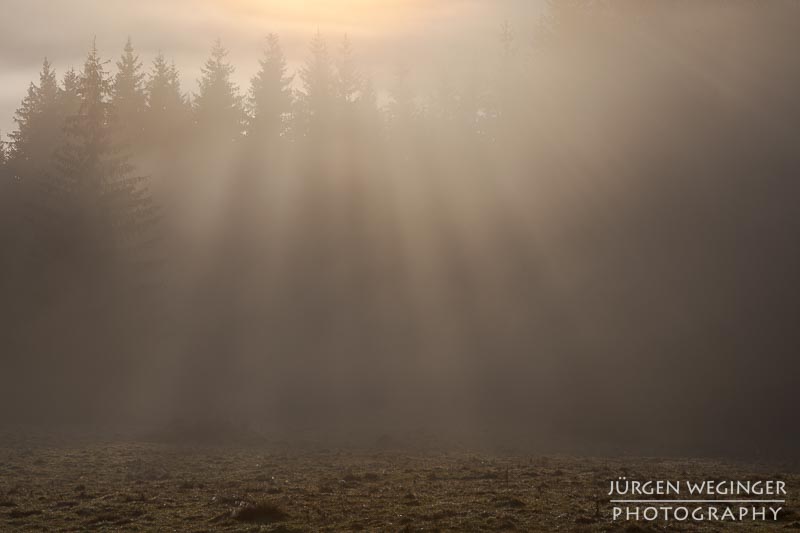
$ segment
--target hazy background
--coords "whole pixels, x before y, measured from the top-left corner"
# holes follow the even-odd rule
[[[358,57],[363,69],[371,74],[379,87],[385,88],[398,66],[415,66],[414,75],[418,84],[430,83],[430,75],[445,65],[454,70],[477,70],[488,59],[487,50],[496,42],[500,23],[507,19],[521,22],[524,27],[533,27],[544,4],[537,0],[501,0],[489,2],[478,0],[351,0],[347,1],[315,0],[300,3],[289,0],[187,0],[130,2],[125,0],[94,1],[38,0],[24,1],[4,0],[0,6],[0,73],[0,131],[7,135],[14,127],[12,117],[29,82],[37,76],[43,58],[47,57],[61,74],[68,67],[79,68],[94,35],[98,46],[109,57],[118,55],[128,35],[132,37],[139,53],[148,66],[160,49],[180,67],[184,90],[197,91],[196,81],[213,39],[220,37],[229,49],[232,61],[236,66],[235,80],[244,88],[255,71],[265,36],[272,32],[280,34],[288,61],[295,68],[306,60],[310,37],[319,29],[335,47],[346,33],[358,48]]]
[[[795,0],[678,1],[448,2],[320,2],[294,2],[5,2],[0,34],[6,122],[32,80],[37,84],[22,107],[29,119],[16,137],[0,175],[1,289],[0,415],[9,423],[118,425],[217,437],[244,425],[266,433],[375,441],[382,435],[427,435],[450,442],[594,453],[796,455],[800,434],[796,421],[800,301],[800,104],[800,8]],[[129,34],[146,65],[157,49],[176,59],[184,92],[196,93],[189,105],[174,94],[157,105],[137,75],[118,76],[116,61]],[[256,98],[238,99],[247,93],[268,31],[279,32],[287,60],[287,72],[265,73]],[[44,54],[53,60],[59,80],[71,63],[81,75],[41,96],[37,72]],[[339,50],[344,32],[353,40],[351,58]],[[86,55],[95,34],[100,55]]]

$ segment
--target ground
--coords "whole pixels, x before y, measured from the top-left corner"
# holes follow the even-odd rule
[[[603,458],[478,453],[399,449],[379,443],[372,447],[327,448],[320,446],[249,442],[245,444],[192,445],[128,439],[23,438],[11,432],[0,439],[0,531],[268,531],[281,532],[320,531],[610,531],[631,532],[664,531],[800,531],[800,507],[796,491],[800,486],[796,465],[741,462],[703,459]],[[613,522],[608,497],[609,481],[623,475],[631,479],[786,479],[789,493],[785,509],[776,523]]]

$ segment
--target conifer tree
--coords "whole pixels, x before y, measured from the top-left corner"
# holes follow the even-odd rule
[[[196,95],[194,105],[195,123],[199,133],[203,137],[213,139],[218,142],[230,143],[239,138],[243,130],[244,116],[242,101],[238,88],[230,78],[235,70],[227,60],[228,52],[218,38],[211,49],[211,56],[207,61],[202,69],[202,76],[199,82],[199,91]]]
[[[38,85],[31,83],[27,94],[15,116],[17,130],[12,133],[5,173],[10,179],[4,181],[2,194],[6,203],[2,207],[6,226],[15,230],[3,236],[8,245],[6,257],[2,268],[18,294],[30,293],[39,287],[29,283],[34,249],[35,229],[39,221],[36,216],[43,205],[42,199],[51,176],[54,172],[54,156],[59,146],[63,141],[64,110],[60,103],[61,96],[55,73],[47,59],[44,59]]]
[[[49,338],[45,344],[22,337],[22,348],[32,355],[31,368],[48,368],[48,374],[59,376],[55,385],[46,381],[39,385],[49,394],[61,395],[65,409],[78,408],[83,416],[101,399],[112,404],[131,365],[146,353],[140,346],[151,338],[154,290],[150,290],[157,280],[154,242],[157,214],[143,178],[136,176],[127,156],[115,144],[110,104],[112,85],[94,44],[80,74],[69,71],[56,101],[59,112],[73,111],[60,132],[61,140],[51,167],[26,191],[24,219],[19,217],[16,251],[21,259],[1,268],[24,274],[15,276],[16,298],[15,320],[22,322],[35,317]],[[91,368],[93,372],[70,372],[74,367]]]
[[[378,104],[378,98],[374,83],[370,76],[362,76],[361,85],[359,97],[356,103],[358,112],[362,122],[379,124],[381,119]]]
[[[80,84],[80,77],[74,68],[70,68],[65,74],[62,80],[62,89],[59,95],[59,110],[64,118],[76,115],[80,107],[80,97],[78,93]]]
[[[80,105],[76,114],[68,118],[65,130],[65,142],[56,157],[56,170],[47,190],[50,201],[42,215],[46,218],[43,238],[49,246],[45,249],[59,265],[59,273],[86,289],[87,303],[113,305],[121,290],[128,295],[135,294],[147,280],[142,267],[156,218],[156,210],[147,191],[145,178],[136,176],[126,154],[115,145],[111,109],[109,102],[112,86],[94,44],[84,64],[77,88]]]
[[[49,168],[52,156],[60,143],[64,117],[58,110],[59,90],[56,75],[49,61],[45,58],[40,74],[38,86],[31,82],[26,96],[23,100],[20,108],[16,111],[14,119],[17,124],[17,130],[11,133],[11,143],[10,156],[15,173],[22,177],[31,177]]]
[[[269,34],[263,56],[260,62],[260,71],[252,78],[248,101],[249,115],[248,134],[255,138],[283,136],[286,132],[288,119],[291,112],[293,102],[291,84],[294,77],[288,74],[286,61],[277,34]]]
[[[357,71],[354,62],[352,45],[348,35],[345,35],[339,50],[339,54],[337,62],[336,91],[336,95],[340,102],[346,106],[355,102],[359,96],[362,82],[361,77]]]
[[[122,142],[135,144],[141,141],[143,132],[143,117],[145,108],[144,75],[142,71],[142,64],[132,45],[132,40],[128,38],[125,45],[123,54],[116,64],[118,70],[111,85],[111,119],[117,134]]]
[[[303,86],[301,101],[304,117],[306,134],[319,133],[327,129],[330,125],[334,106],[335,90],[334,83],[335,79],[333,67],[327,45],[321,34],[318,30],[310,44],[310,56],[300,72],[300,76]]]
[[[146,138],[155,143],[159,144],[169,139],[182,130],[188,117],[189,106],[181,90],[179,75],[174,63],[168,63],[163,54],[159,52],[154,61],[146,85],[147,107],[145,111],[145,126]]]

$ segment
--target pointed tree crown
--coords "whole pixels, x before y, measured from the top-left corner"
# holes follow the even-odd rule
[[[85,61],[77,92],[80,99],[79,117],[85,127],[79,129],[82,133],[92,136],[101,134],[107,123],[108,97],[111,91],[111,83],[104,69],[104,62],[101,60],[95,42],[92,47]]]
[[[271,33],[267,38],[264,54],[260,62],[260,71],[251,79],[251,86],[248,98],[248,106],[250,113],[250,133],[257,133],[266,130],[276,133],[282,133],[287,115],[291,112],[292,104],[292,92],[291,85],[294,77],[287,73],[287,64],[277,35]]]
[[[138,56],[135,52],[130,38],[128,38],[124,48],[123,54],[116,64],[119,71],[115,76],[112,88],[112,95],[118,106],[123,105],[143,107],[145,98],[144,91],[144,82],[145,76],[142,71],[142,64]]]
[[[56,74],[47,58],[44,58],[38,84],[31,83],[19,109],[15,113],[14,120],[17,124],[17,130],[11,133],[11,153],[15,159],[23,160],[29,160],[33,158],[48,158],[53,149],[53,138],[60,126],[57,116],[57,107],[59,96],[59,89]]]
[[[108,101],[111,90],[111,81],[106,73],[94,41],[78,78],[76,89],[77,109],[74,115],[67,118],[64,130],[64,140],[56,156],[58,171],[64,190],[73,190],[77,185],[86,190],[102,188],[105,179],[104,158],[113,150],[109,132],[109,106]]]
[[[181,91],[179,75],[175,65],[167,62],[163,53],[159,52],[153,62],[152,68],[146,86],[147,102],[151,110],[160,113],[169,113],[177,109],[181,109],[186,105],[184,96]]]
[[[353,55],[353,48],[349,36],[345,33],[339,52],[337,63],[336,90],[338,99],[346,104],[354,103],[358,98],[361,91],[362,80],[355,66]]]
[[[202,132],[236,137],[241,133],[244,116],[241,98],[237,85],[230,79],[235,69],[227,60],[228,51],[223,47],[221,41],[217,39],[212,48],[210,57],[202,69],[202,76],[199,82],[199,91],[195,98],[195,112],[197,125]]]
[[[312,115],[322,114],[329,110],[330,102],[333,97],[334,72],[326,42],[318,30],[310,44],[310,56],[300,72],[300,77],[303,84],[303,97],[307,107],[307,111]]]
[[[77,114],[80,106],[80,98],[78,93],[80,85],[80,77],[73,67],[66,71],[62,81],[62,88],[59,93],[59,105],[61,116],[65,118]]]

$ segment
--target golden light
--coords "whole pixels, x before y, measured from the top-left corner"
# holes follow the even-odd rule
[[[307,0],[303,1],[289,0],[237,0],[232,2],[225,2],[225,7],[249,18],[254,22],[279,25],[283,27],[303,27],[316,26],[324,30],[337,30],[363,34],[375,34],[432,16],[445,14],[455,7],[449,2],[441,4],[424,0]],[[459,11],[463,14],[465,6],[457,3]]]

